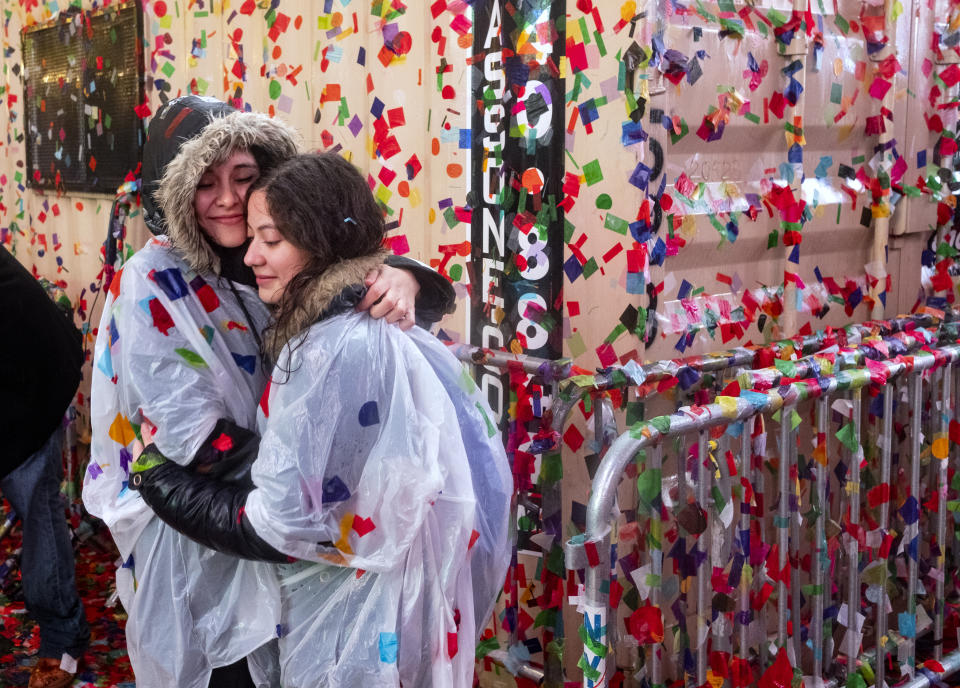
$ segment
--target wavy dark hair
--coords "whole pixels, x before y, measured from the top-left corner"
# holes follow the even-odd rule
[[[336,153],[310,153],[296,156],[283,162],[259,178],[249,189],[249,194],[259,190],[264,190],[267,208],[279,233],[288,241],[307,253],[309,258],[303,269],[289,281],[274,312],[275,320],[267,332],[265,342],[266,353],[275,361],[284,344],[297,334],[310,326],[320,314],[311,311],[312,305],[308,297],[313,284],[327,269],[341,261],[375,255],[380,251],[385,233],[384,216],[364,177],[351,163]]]

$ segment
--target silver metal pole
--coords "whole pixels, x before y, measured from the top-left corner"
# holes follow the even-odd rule
[[[662,545],[664,537],[660,510],[656,506],[657,499],[653,501],[650,510],[650,531],[653,542],[650,547],[651,569],[652,573],[660,583],[651,588],[650,601],[653,606],[660,610],[663,567],[663,554]],[[651,643],[650,670],[651,681],[653,686],[662,686],[662,666],[660,654],[662,650],[661,643]],[[651,449],[651,465],[653,470],[659,471],[662,478],[663,452],[662,445],[658,445]]]
[[[698,435],[698,452],[695,475],[697,501],[706,519],[706,530],[698,537],[697,550],[703,555],[702,560],[706,560],[709,553],[708,546],[711,536],[712,519],[711,509],[706,506],[713,472],[707,467],[709,434],[707,430],[701,430]],[[697,573],[697,685],[701,686],[706,682],[707,666],[707,637],[710,621],[707,599],[710,567],[706,564]]]
[[[823,677],[823,633],[825,569],[830,565],[825,533],[825,522],[827,518],[826,491],[828,478],[827,467],[818,460],[815,467],[816,493],[817,506],[819,513],[815,521],[814,548],[812,567],[812,572],[814,591],[812,603],[813,607],[811,623],[813,662],[813,677]],[[829,432],[830,396],[823,396],[817,400],[816,411],[818,443],[822,443],[824,461],[829,462]]]
[[[885,686],[885,675],[886,653],[884,639],[887,634],[887,618],[886,605],[888,597],[886,590],[888,571],[888,564],[886,560],[881,567],[881,589],[880,598],[877,603],[876,620],[876,686]],[[893,403],[897,387],[896,383],[892,383],[884,391],[883,407],[880,479],[881,484],[889,484],[891,467],[893,414]],[[889,529],[890,500],[886,499],[881,505],[880,514],[880,532],[885,538]]]
[[[750,605],[749,596],[750,590],[745,576],[741,574],[739,589],[739,643],[738,654],[741,659],[748,659],[748,647],[747,632],[749,627]],[[753,418],[744,422],[744,427],[741,433],[740,470],[750,484],[754,483],[751,468],[752,444],[752,434],[749,429],[753,422]],[[749,548],[750,514],[748,510],[750,506],[746,501],[745,492],[741,502],[739,526],[741,533],[747,533],[745,538],[739,538],[741,553],[744,558],[744,564],[748,564]]]
[[[779,500],[777,524],[778,539],[778,646],[786,647],[787,637],[787,585],[780,574],[788,563],[789,533],[789,478],[790,456],[789,443],[793,436],[790,427],[790,418],[795,407],[792,405],[781,408],[780,425],[780,457],[778,473],[778,484]]]
[[[944,456],[936,459],[938,476],[937,484],[938,498],[937,529],[937,546],[939,551],[936,560],[936,566],[941,574],[936,582],[934,641],[934,658],[939,661],[943,655],[944,591],[946,548],[946,532],[949,446],[948,444]],[[943,366],[942,373],[941,402],[938,416],[940,420],[940,435],[945,442],[949,434],[949,424],[951,404],[952,366]]]
[[[846,649],[848,665],[848,674],[856,671],[856,661],[859,654],[859,635],[857,631],[857,618],[860,612],[859,544],[857,538],[852,534],[847,535],[847,560],[848,564],[847,597],[848,612],[847,631],[848,645]],[[851,391],[852,411],[852,419],[856,448],[849,453],[850,463],[848,480],[849,508],[849,518],[855,532],[860,520],[860,466],[863,456],[861,437],[861,388]]]
[[[911,435],[911,470],[909,495],[919,501],[919,483],[921,458],[922,376],[921,371],[915,371],[910,379]],[[918,537],[919,529],[919,520],[907,525],[904,532],[908,555],[908,572],[907,613],[916,616],[916,598],[915,593],[918,582],[918,562],[916,557],[910,555],[911,542]],[[911,677],[915,676],[916,657],[915,656],[916,642],[915,635],[905,640],[908,649],[907,672]]]

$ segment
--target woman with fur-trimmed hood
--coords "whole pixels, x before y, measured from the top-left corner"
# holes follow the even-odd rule
[[[273,567],[216,552],[192,541],[165,525],[128,485],[132,445],[142,421],[148,418],[161,428],[155,441],[172,460],[187,465],[199,451],[202,457],[192,468],[233,480],[249,480],[246,466],[218,461],[221,450],[255,440],[256,408],[269,374],[258,335],[269,323],[269,311],[257,296],[253,274],[242,262],[246,242],[245,197],[247,188],[265,171],[298,152],[298,138],[290,126],[261,114],[240,112],[215,99],[188,96],[167,103],[151,120],[143,161],[143,201],[146,224],[156,235],[115,275],[102,315],[94,356],[92,391],[93,449],[84,482],[83,497],[87,510],[106,521],[122,555],[123,565],[117,572],[117,588],[128,614],[127,644],[139,688],[204,688],[215,685],[248,685],[230,668],[275,637],[280,619],[279,592]],[[401,290],[387,277],[389,293],[372,313],[396,321],[412,309],[413,292]],[[276,685],[276,677],[267,664],[250,661],[258,685]],[[432,285],[433,306],[443,312],[452,298],[435,288],[444,281],[438,275]],[[432,279],[429,269],[416,273],[419,279]]]
[[[383,216],[361,174],[340,156],[330,153],[297,156],[254,185],[248,200],[248,223],[253,237],[244,260],[253,267],[262,300],[274,304],[275,321],[264,337],[267,350],[277,361],[257,417],[262,437],[247,486],[195,474],[164,458],[165,451],[149,445],[134,465],[130,484],[166,523],[202,543],[237,556],[277,562],[282,604],[279,654],[284,688],[333,688],[357,686],[424,688],[469,688],[473,683],[475,642],[491,611],[509,561],[508,514],[513,483],[504,450],[482,393],[446,347],[420,327],[406,334],[354,311],[364,292],[362,275],[382,261]],[[320,179],[330,179],[322,194],[309,195]]]

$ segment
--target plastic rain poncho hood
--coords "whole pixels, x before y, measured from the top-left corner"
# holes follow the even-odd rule
[[[88,511],[106,522],[125,562],[117,574],[117,587],[129,616],[127,627],[128,649],[140,688],[206,688],[211,668],[238,661],[275,636],[280,615],[275,570],[267,564],[239,560],[199,546],[163,524],[127,485],[135,428],[146,416],[159,428],[156,444],[173,460],[187,464],[221,416],[253,430],[256,409],[266,378],[253,332],[265,327],[269,315],[253,289],[219,276],[219,260],[195,222],[192,196],[206,167],[254,144],[284,158],[297,152],[297,139],[290,127],[262,115],[236,112],[223,116],[222,104],[210,106],[210,115],[198,116],[212,101],[190,97],[171,102],[152,122],[149,136],[165,138],[156,155],[170,157],[158,194],[164,213],[150,202],[151,229],[165,228],[169,237],[154,238],[117,273],[105,302],[95,348],[91,396],[93,432],[90,463],[84,479],[83,500]]]

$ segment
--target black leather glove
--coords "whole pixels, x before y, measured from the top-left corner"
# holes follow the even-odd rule
[[[436,271],[420,262],[403,256],[390,255],[385,260],[385,264],[395,268],[407,270],[414,276],[420,285],[420,290],[415,302],[416,318],[416,325],[428,329],[446,314],[452,312],[455,308],[455,292],[450,282]]]
[[[249,475],[250,469],[258,454],[260,436],[254,432],[239,426],[225,418],[219,418],[213,430],[198,450],[194,458],[187,466],[196,473],[228,481],[252,486]]]
[[[256,534],[244,512],[245,499],[253,488],[252,483],[245,484],[231,483],[194,473],[189,469],[166,459],[153,444],[147,446],[133,466],[128,485],[131,490],[139,491],[144,500],[164,522],[193,540],[212,549],[246,559],[274,562],[289,562],[291,558],[278,551]]]

